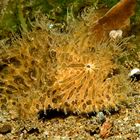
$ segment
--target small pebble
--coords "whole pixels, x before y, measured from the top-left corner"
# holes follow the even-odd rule
[[[104,121],[105,123],[106,118],[103,112],[98,112],[97,117],[97,121],[102,124]]]
[[[46,136],[48,136],[49,132],[48,134],[48,131],[44,131],[43,135],[44,134]]]

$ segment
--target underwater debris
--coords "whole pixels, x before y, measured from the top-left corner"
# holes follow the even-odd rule
[[[111,30],[109,34],[109,37],[114,40],[121,39],[122,37],[123,31],[121,30]]]
[[[140,79],[140,69],[139,68],[135,68],[131,70],[129,74],[129,76],[132,80],[132,81],[136,80],[134,81],[139,81]]]
[[[113,128],[113,124],[109,119],[107,120],[103,123],[103,124],[100,129],[100,136],[103,138],[108,138],[109,136],[110,134],[111,136],[111,129]]]
[[[121,29],[122,31],[127,30],[130,28],[130,17],[134,15],[134,11],[136,6],[136,0],[122,0],[119,2],[108,11],[105,15],[95,22],[92,28],[93,29],[91,29],[95,36],[94,35],[94,40],[95,38],[96,42],[99,42],[107,39],[105,38],[108,38],[109,32],[113,30],[116,30]]]

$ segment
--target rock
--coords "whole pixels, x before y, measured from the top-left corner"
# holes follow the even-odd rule
[[[39,129],[37,128],[32,128],[26,133],[31,134],[35,133],[39,134]]]
[[[3,125],[0,129],[0,134],[5,134],[10,133],[12,129],[11,125],[7,124]]]

